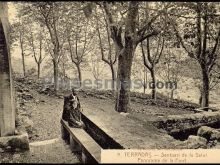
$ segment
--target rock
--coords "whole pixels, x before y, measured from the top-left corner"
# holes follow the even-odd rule
[[[203,126],[199,128],[197,134],[199,136],[206,138],[208,141],[210,139],[213,129],[213,128],[207,126]]]
[[[29,117],[24,116],[22,119],[22,123],[23,121],[22,126],[24,126],[24,127],[28,132],[32,130],[33,126],[33,121],[29,119]]]
[[[214,149],[220,149],[220,144],[217,144],[217,145],[212,148]]]
[[[87,95],[83,95],[84,99],[85,98],[89,97]]]
[[[39,135],[37,134],[33,135],[36,137],[39,137]]]
[[[218,140],[216,141],[220,142],[220,132],[214,129],[213,129],[210,139],[213,140]]]
[[[23,91],[19,86],[16,90],[17,92],[22,93],[23,93]]]
[[[4,148],[9,151],[12,149],[15,150],[17,148],[22,150],[26,150],[30,148],[29,147],[28,134],[26,133],[21,134],[23,135],[8,136],[4,137],[0,137],[0,145],[3,149]]]
[[[133,97],[129,100],[136,102],[137,99],[134,97]]]
[[[203,126],[199,128],[197,135],[205,138],[208,140],[209,140],[216,141],[214,140],[220,141],[220,131],[219,131],[216,129],[206,126]]]
[[[153,101],[151,101],[150,105],[155,105],[157,104]]]
[[[19,135],[19,131],[16,129],[14,133],[15,135]]]
[[[165,129],[168,133],[173,132],[174,129],[178,129],[181,131],[187,131],[191,129],[198,129],[202,126],[205,126],[211,124],[215,124],[219,123],[220,119],[220,112],[204,112],[202,113],[189,114],[175,115],[169,115],[164,117],[164,119],[162,118],[158,118],[157,120],[153,121],[153,125],[157,127],[159,129]],[[170,123],[172,123],[171,126],[173,127],[169,127],[170,125]]]
[[[162,113],[155,113],[156,116],[161,117],[166,116]]]
[[[51,90],[51,89],[48,87],[45,88],[38,92],[41,93],[47,94],[52,91]]]
[[[121,112],[119,113],[123,116],[125,116],[129,115],[129,113]]]
[[[17,159],[20,158],[20,154],[14,154],[13,157],[13,159]]]
[[[57,96],[58,99],[64,99],[64,97],[62,96]]]
[[[7,146],[6,149],[7,150],[11,150],[11,146]]]
[[[0,149],[0,153],[3,153],[4,151],[1,147]]]
[[[28,94],[22,93],[22,98],[27,101],[28,100],[34,99],[33,98],[33,96],[31,94],[27,93]]]
[[[16,147],[15,152],[20,152],[22,150],[18,148],[17,149]]]
[[[20,111],[19,115],[24,116],[28,116],[27,112],[23,111]]]
[[[25,88],[26,89],[22,89],[24,90],[22,91],[29,92],[29,89]]]
[[[28,134],[26,133],[23,134],[18,136],[12,137],[13,138],[9,140],[8,143],[12,148],[13,149],[20,148],[18,149],[24,150],[28,150],[29,148]]]
[[[207,139],[204,138],[199,136],[190,135],[186,141],[183,143],[187,144],[187,148],[190,149],[206,148],[207,148]]]
[[[26,103],[23,101],[21,103],[20,101],[20,106],[22,106]]]
[[[102,99],[107,99],[105,96],[101,95],[100,96],[96,96],[97,98]]]

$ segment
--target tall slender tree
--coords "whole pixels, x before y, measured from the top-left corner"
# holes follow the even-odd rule
[[[103,16],[103,12],[96,12],[97,31],[98,34],[99,46],[101,54],[102,60],[103,61],[110,67],[112,79],[112,84],[111,88],[114,90],[115,90],[116,72],[115,65],[117,61],[117,52],[115,52],[114,46],[111,38],[109,30],[108,25],[106,18],[101,16],[101,13]],[[101,19],[102,17],[103,19],[103,20]]]
[[[151,77],[152,81],[150,86],[152,90],[152,99],[156,100],[156,79],[155,70],[156,66],[159,62],[160,59],[163,52],[164,44],[164,39],[162,35],[158,35],[160,36],[156,36],[152,39],[152,41],[150,37],[146,39],[146,42],[144,41],[141,42],[141,47],[144,64],[145,66],[150,72]],[[153,44],[152,43],[155,45],[156,44],[156,46],[154,46],[149,44]],[[153,41],[154,39],[154,42],[154,44]],[[156,39],[156,42],[155,41]]]
[[[51,57],[52,57],[54,77],[54,88],[55,92],[57,92],[59,87],[58,80],[58,76],[59,70],[58,72],[59,67],[58,66],[61,55],[61,51],[63,47],[63,45],[65,41],[67,27],[66,29],[67,23],[66,19],[68,8],[67,9],[68,3],[66,4],[63,2],[35,2],[33,3],[27,3],[27,4],[23,6],[23,9],[27,15],[31,17],[35,20],[39,22],[43,25],[45,26],[48,31],[50,39],[50,42],[47,42],[48,47],[48,52],[50,52]],[[49,49],[52,49],[52,51],[50,50]]]
[[[70,22],[69,23],[67,32],[67,36],[68,48],[70,55],[72,63],[76,66],[78,73],[79,86],[81,87],[82,83],[82,73],[81,69],[82,63],[86,61],[86,56],[93,50],[92,43],[94,35],[92,24],[83,14],[82,11],[76,11],[75,14],[70,16],[74,21]]]
[[[173,26],[174,31],[177,38],[186,52],[189,56],[197,61],[200,67],[202,84],[201,91],[201,95],[200,104],[203,109],[208,110],[209,104],[210,82],[210,76],[213,72],[213,68],[216,64],[216,62],[218,55],[220,35],[220,25],[218,20],[219,16],[217,13],[217,7],[215,4],[207,2],[202,3],[202,2],[195,3],[178,3],[175,8],[167,12],[167,18]],[[179,12],[182,11],[190,11],[190,17],[189,13]],[[184,31],[180,30],[179,26],[183,27]],[[185,22],[184,26],[181,22]],[[180,18],[178,22],[177,18]]]
[[[39,80],[41,71],[41,65],[46,56],[45,53],[43,54],[44,45],[45,41],[44,39],[45,31],[43,26],[38,27],[37,29],[33,30],[32,25],[33,27],[33,23],[29,29],[30,30],[29,33],[28,40],[30,48],[30,51],[34,54],[32,54],[37,65],[37,77]],[[35,33],[33,32],[34,30],[35,32]]]

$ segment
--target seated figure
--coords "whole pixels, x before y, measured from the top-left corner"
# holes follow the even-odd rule
[[[84,124],[81,119],[81,107],[79,99],[74,89],[72,89],[72,93],[69,95],[64,97],[64,105],[63,110],[62,119],[68,122],[69,126],[74,127],[80,128],[84,128]]]

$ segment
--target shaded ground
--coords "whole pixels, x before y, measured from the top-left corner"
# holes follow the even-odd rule
[[[68,145],[63,142],[63,140],[59,139],[59,141],[55,143],[45,145],[30,147],[30,151],[25,152],[21,153],[1,153],[0,156],[1,163],[59,163],[80,163],[77,157],[77,156],[70,152],[69,145]]]

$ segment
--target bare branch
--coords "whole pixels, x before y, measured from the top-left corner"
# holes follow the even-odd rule
[[[149,70],[152,69],[152,66],[149,60],[149,53],[148,51],[148,56],[147,58],[144,50],[143,42],[141,42],[141,46],[143,61],[144,59],[144,64]]]
[[[115,43],[117,43],[117,46],[121,48],[123,48],[122,39],[121,37],[122,29],[121,27],[117,28],[116,25],[116,24],[113,18],[112,14],[110,10],[109,5],[108,3],[104,2],[103,5],[106,15],[107,21],[108,19],[108,24],[111,32],[111,36]]]
[[[145,40],[146,39],[159,34],[161,32],[155,31],[153,31],[153,32],[146,34],[143,36],[138,38],[138,40],[136,41],[136,45],[137,44]]]
[[[158,13],[158,14],[151,18],[151,20],[144,26],[137,31],[138,36],[143,36],[143,35],[146,31],[151,25],[160,15],[160,13]]]
[[[189,50],[186,46],[184,42],[182,37],[180,35],[173,22],[174,21],[170,21],[172,25],[176,36],[178,40],[184,49],[188,54],[190,57],[197,59],[197,58],[192,51]]]
[[[165,41],[163,37],[162,38],[163,42],[162,40],[162,47],[158,57],[155,62],[156,65],[158,63],[161,56],[163,52],[164,47],[164,43]]]
[[[99,39],[99,43],[100,51],[102,56],[102,60],[108,64],[110,65],[109,61],[105,58],[103,47],[102,42],[101,36],[98,23],[97,24],[97,30]]]
[[[219,28],[217,36],[215,40],[215,44],[211,53],[212,58],[213,57],[217,49],[219,43],[220,35],[220,28]]]

